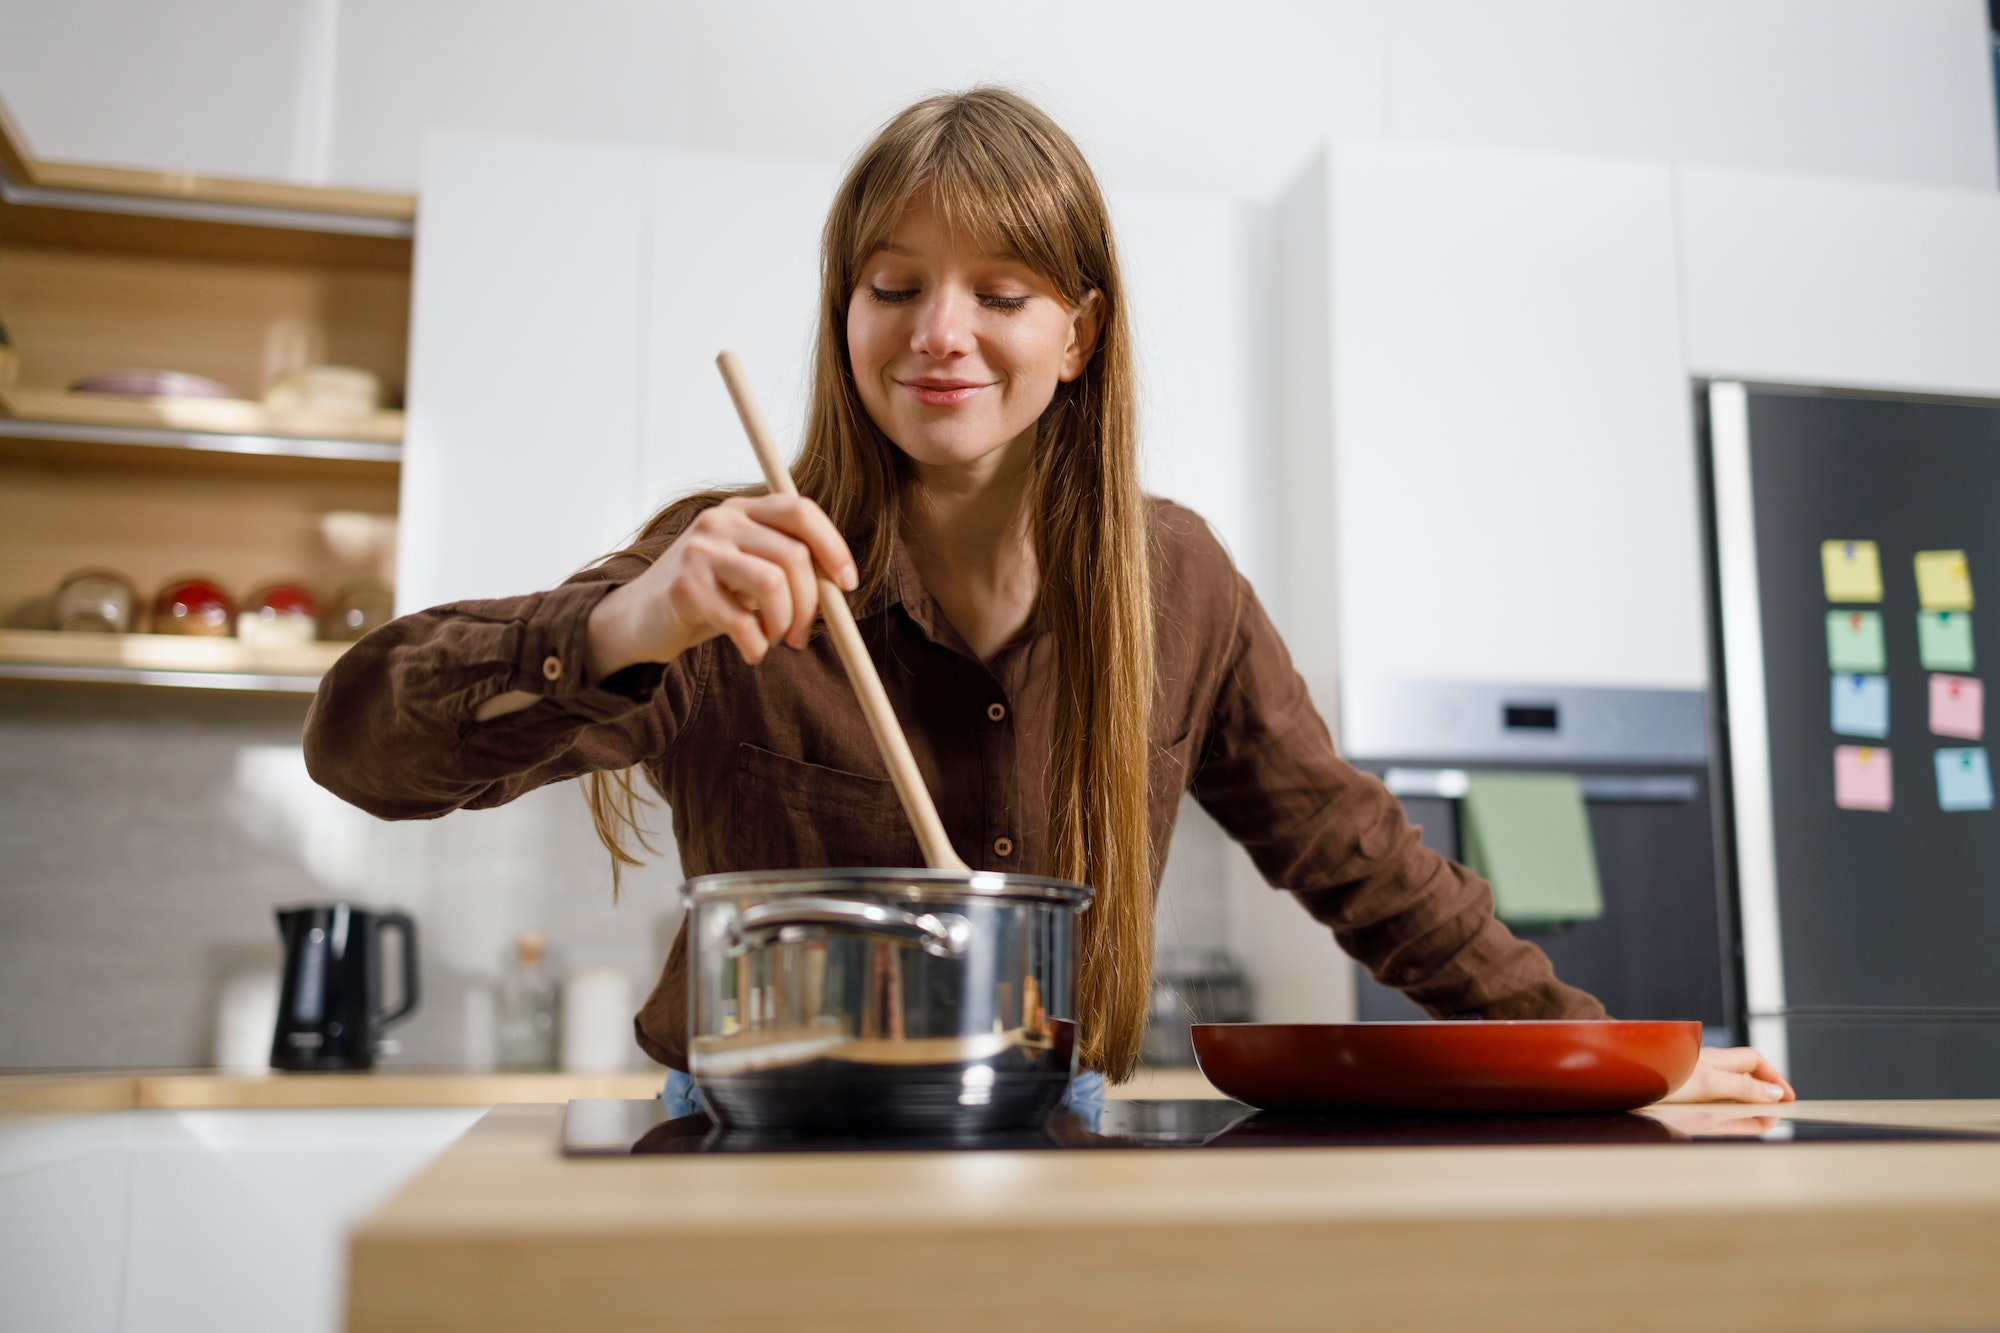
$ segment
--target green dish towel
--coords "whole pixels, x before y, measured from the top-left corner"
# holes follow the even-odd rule
[[[1508,925],[1539,926],[1599,918],[1603,911],[1601,885],[1583,797],[1574,774],[1470,772],[1461,812],[1464,863],[1491,883],[1498,917]]]

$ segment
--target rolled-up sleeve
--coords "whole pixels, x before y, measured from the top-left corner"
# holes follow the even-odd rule
[[[1491,889],[1484,880],[1426,847],[1399,803],[1378,780],[1341,759],[1286,649],[1246,581],[1236,576],[1234,625],[1191,789],[1198,800],[1247,851],[1270,884],[1288,889],[1378,981],[1397,988],[1437,1017],[1475,1012],[1489,1018],[1601,1018],[1606,1011],[1592,995],[1559,981],[1542,950],[1512,935],[1494,916]]]
[[[620,556],[551,590],[510,598],[452,603],[399,618],[369,634],[342,655],[321,682],[307,717],[304,744],[307,767],[317,782],[344,799],[385,819],[431,818],[460,808],[495,806],[546,783],[663,758],[698,703],[709,654],[698,648],[671,664],[634,666],[594,684],[586,676],[589,615],[603,598],[645,567],[640,556]],[[533,694],[537,701],[524,709],[482,721],[475,714],[486,701],[511,692]]]

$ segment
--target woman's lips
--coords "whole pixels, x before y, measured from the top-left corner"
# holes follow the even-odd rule
[[[927,406],[950,407],[965,403],[981,391],[992,386],[986,383],[957,380],[928,378],[895,381],[919,402]]]

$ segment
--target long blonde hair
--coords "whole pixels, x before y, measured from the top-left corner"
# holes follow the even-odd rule
[[[1040,574],[1037,621],[1052,634],[1058,671],[1046,792],[1053,874],[1094,886],[1096,902],[1082,918],[1079,1017],[1083,1062],[1119,1081],[1136,1067],[1148,1004],[1153,940],[1153,866],[1148,814],[1149,711],[1153,695],[1154,639],[1146,516],[1136,454],[1136,402],[1129,325],[1107,208],[1093,174],[1074,142],[1043,111],[1010,90],[982,87],[921,100],[891,120],[857,158],[836,195],[822,235],[821,296],[811,403],[803,449],[792,471],[800,490],[820,504],[849,541],[861,573],[857,602],[866,601],[887,573],[906,498],[907,460],[867,414],[854,383],[844,331],[862,266],[919,196],[930,200],[947,232],[994,241],[1049,280],[1073,308],[1096,291],[1103,313],[1095,353],[1076,380],[1061,384],[1038,423],[1032,463],[1031,539]],[[639,864],[625,844],[629,834],[645,845],[629,771],[588,775],[587,791],[597,829],[618,866]],[[675,531],[702,508],[747,489],[683,496],[648,522],[636,546]]]

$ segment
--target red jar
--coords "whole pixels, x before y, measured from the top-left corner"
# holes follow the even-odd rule
[[[172,580],[161,588],[153,603],[152,631],[158,633],[216,637],[230,637],[234,629],[234,607],[226,592],[215,582],[200,576]]]
[[[237,636],[243,640],[260,644],[290,644],[310,642],[316,637],[318,613],[317,602],[309,591],[295,584],[275,583],[265,587],[253,595],[237,618]]]

